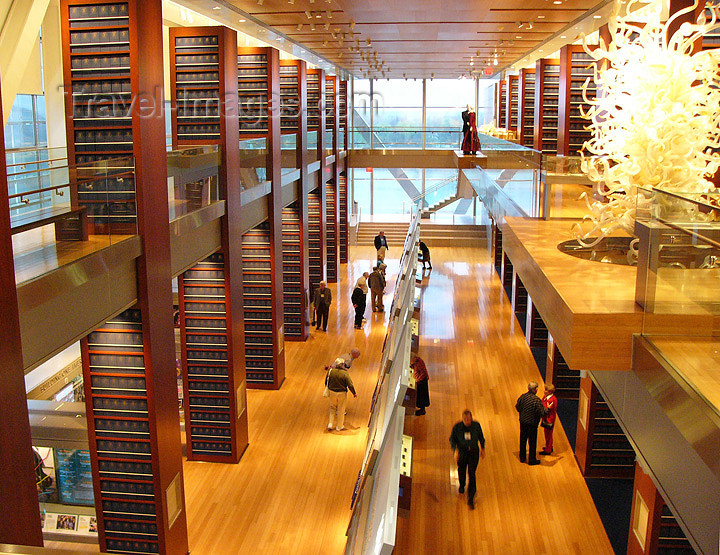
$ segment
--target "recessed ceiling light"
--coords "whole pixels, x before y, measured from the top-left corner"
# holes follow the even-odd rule
[[[543,15],[537,15],[536,17],[539,19],[543,19],[547,16]]]
[[[554,0],[553,3],[553,4],[558,5],[562,4],[562,0]]]
[[[215,10],[219,10],[222,8],[219,6],[215,6],[211,9]]]
[[[602,17],[599,15],[594,15],[593,18],[595,19],[599,19]]]
[[[243,23],[247,21],[244,19],[239,19],[238,21],[239,23]]]
[[[568,38],[567,37],[566,35],[563,35],[559,38],[564,39]]]
[[[522,39],[522,36],[518,35],[517,36],[516,34],[515,39]]]

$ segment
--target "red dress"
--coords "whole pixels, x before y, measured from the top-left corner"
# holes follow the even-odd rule
[[[479,137],[478,137],[475,112],[470,112],[468,116],[468,129],[465,133],[462,143],[461,148],[464,154],[476,154],[480,147]]]
[[[557,415],[557,399],[554,394],[544,395],[542,401],[543,405],[548,411],[544,419],[544,420],[553,425],[553,428],[543,428],[545,439],[545,445],[544,450],[547,454],[553,451],[553,438],[554,425]]]

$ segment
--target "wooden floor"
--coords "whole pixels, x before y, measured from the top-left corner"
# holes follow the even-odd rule
[[[437,248],[432,250],[434,267],[424,290],[420,349],[429,369],[431,406],[424,417],[406,416],[406,431],[415,437],[411,518],[399,523],[397,554],[544,553],[611,554],[612,550],[560,424],[555,429],[555,456],[547,457],[540,466],[530,467],[518,461],[518,421],[514,406],[517,396],[525,391],[527,380],[541,380],[485,249]],[[280,391],[248,391],[250,445],[238,466],[188,462],[184,464],[190,547],[194,554],[343,554],[351,494],[364,452],[370,403],[385,330],[385,314],[368,312],[368,324],[363,331],[354,331],[349,297],[354,279],[369,268],[375,253],[372,247],[350,248],[352,263],[341,268],[341,284],[331,284],[334,296],[327,333],[314,332],[306,343],[286,343],[286,380]],[[448,440],[450,429],[468,407],[483,427],[487,440],[487,455],[478,468],[478,495],[476,508],[472,513],[457,492],[457,478]],[[327,401],[322,397],[323,365],[355,345],[363,352],[351,369],[359,399],[349,402],[345,432],[327,432]],[[393,283],[398,260],[389,259],[388,283]]]

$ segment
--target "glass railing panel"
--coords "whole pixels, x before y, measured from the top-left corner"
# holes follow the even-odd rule
[[[243,189],[251,188],[267,181],[267,159],[268,153],[266,136],[261,138],[247,139],[240,141],[239,145],[240,153],[240,178]]]
[[[338,145],[339,151],[341,151],[345,150],[345,132],[341,127],[338,137]]]
[[[169,203],[169,215],[170,221],[220,200],[222,196],[219,185],[219,175],[221,162],[219,147],[215,145],[185,147],[169,152],[167,156]]]
[[[11,180],[8,186],[16,273],[17,284],[36,278],[137,234],[137,213],[136,209],[134,159],[130,157],[110,159],[69,167],[66,160],[48,157],[39,166],[30,163],[22,170],[20,162],[10,168],[14,176],[23,175],[22,179]],[[34,166],[38,168],[34,172],[26,168]]]
[[[637,214],[635,231],[638,238],[638,266],[636,292],[636,301],[643,309],[643,334],[675,372],[675,378],[685,382],[684,389],[692,391],[720,416],[720,306],[720,193],[671,193],[655,189],[639,191],[636,206]]]
[[[297,159],[297,133],[289,133],[281,135],[281,171],[283,175],[293,171],[298,168]]]
[[[307,148],[308,150],[307,154],[309,164],[318,160],[318,130],[308,132],[307,137]]]
[[[594,193],[594,184],[581,169],[581,158],[577,156],[542,156],[542,179],[547,188],[546,198],[547,218],[575,218],[582,219],[589,211],[585,198],[587,197],[591,200]]]

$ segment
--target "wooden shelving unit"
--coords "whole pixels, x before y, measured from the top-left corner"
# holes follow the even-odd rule
[[[307,321],[308,313],[307,290],[303,285],[305,281],[303,278],[304,264],[302,253],[301,218],[299,201],[296,201],[283,209],[282,218],[283,280],[284,304],[284,331],[286,339],[300,341],[307,339],[308,333],[308,326]]]
[[[307,119],[308,131],[319,131],[320,123],[320,101],[321,97],[320,90],[320,70],[316,69],[307,69]]]
[[[281,130],[283,134],[298,132],[299,89],[299,66],[297,61],[293,60],[281,60],[279,69],[280,75],[280,84]]]
[[[688,540],[684,532],[680,526],[670,507],[663,500],[662,503],[658,536],[658,542],[657,555],[695,555],[696,552]]]
[[[541,59],[536,62],[535,103],[534,120],[535,118],[534,149],[548,155],[556,155],[558,146],[558,125],[559,115],[558,111],[559,101],[560,69],[560,59]]]
[[[519,126],[518,133],[521,145],[530,148],[534,148],[535,114],[535,68],[525,68],[520,71],[519,80],[519,103],[518,107],[519,117]]]
[[[325,280],[325,258],[323,237],[324,229],[323,217],[324,209],[322,205],[322,199],[321,192],[317,188],[309,192],[308,199],[308,230],[309,252],[309,273],[311,301],[313,293],[319,282]]]
[[[160,505],[156,477],[159,461],[153,459],[153,443],[150,426],[151,418],[143,344],[143,334],[140,311],[130,308],[81,340],[82,363],[86,369],[84,385],[88,415],[88,432],[91,448],[91,459],[100,538],[103,551],[127,553],[159,553],[158,516]]]
[[[339,177],[338,189],[339,211],[339,231],[338,235],[340,264],[348,263],[349,228],[348,211],[348,193],[346,172],[342,172]]]
[[[135,4],[130,1],[86,1],[64,0],[61,5],[61,15],[64,81],[69,93],[65,98],[68,163],[72,165],[83,164],[114,158],[119,159],[113,169],[109,169],[107,179],[79,179],[77,190],[71,191],[71,205],[86,207],[90,234],[131,234],[136,232],[135,182],[132,171],[132,157],[138,155],[134,148],[134,136],[138,124],[132,121],[133,100],[139,92],[138,76],[131,72],[130,61],[139,46],[136,38],[131,41],[131,29],[134,25]]]
[[[170,28],[171,100],[176,111],[172,121],[173,144],[206,144],[219,142],[221,137],[220,98],[224,98],[226,92],[221,85],[220,72],[224,65],[221,57],[220,36],[216,33],[210,34],[214,28],[194,28],[190,35],[181,28]]]
[[[547,348],[548,342],[548,329],[531,298],[528,295],[527,304],[527,318],[525,328],[526,341],[531,348]]]
[[[556,344],[552,337],[548,332],[547,337],[547,347],[546,382],[554,384],[556,388],[556,395],[558,398],[571,399],[578,399],[580,388],[581,380],[579,371],[570,369],[562,354]]]
[[[252,138],[264,137],[268,136],[268,99],[273,96],[273,83],[271,83],[271,75],[269,61],[271,47],[238,47],[238,92],[239,114],[239,128],[240,140]]]
[[[347,151],[348,149],[348,141],[349,141],[347,124],[348,120],[348,84],[346,80],[338,80],[339,88],[338,102],[339,110],[339,126],[343,139],[342,144],[339,144],[339,149]]]
[[[325,143],[327,149],[331,149],[333,145],[335,126],[335,117],[337,94],[337,80],[336,76],[326,76],[325,83],[325,112],[326,116],[325,121],[326,136]]]
[[[506,80],[501,80],[496,84],[495,89],[496,113],[495,115],[498,128],[506,128],[507,124],[507,112],[506,108],[507,100],[507,84]]]
[[[337,188],[335,182],[331,179],[325,185],[326,190],[325,233],[326,237],[327,267],[327,281],[335,284],[338,280],[339,252],[338,245],[339,241],[338,208],[338,201]]]
[[[519,97],[519,75],[509,75],[507,79],[506,119],[507,125],[507,129],[513,131],[517,132],[519,121],[518,115]]]
[[[492,256],[495,269],[499,276],[502,277],[503,256],[502,241],[502,228],[493,221],[492,226],[492,241],[493,251]]]
[[[579,418],[576,441],[576,457],[582,473],[587,477],[633,477],[635,470],[635,453],[632,447],[610,409],[590,377],[582,379],[579,400],[578,418]]]
[[[243,399],[237,407],[238,398],[235,393],[238,389],[245,390],[244,379],[235,376],[229,363],[234,358],[228,339],[228,315],[226,309],[226,290],[227,280],[223,253],[215,253],[178,276],[182,351],[184,406],[186,427],[188,460],[198,460],[210,462],[236,462],[247,442],[238,442],[238,435],[233,428],[245,409]]]
[[[247,382],[249,388],[278,388],[284,379],[284,348],[282,344],[282,322],[277,322],[273,311],[273,272],[271,261],[272,244],[270,233],[270,224],[266,221],[242,235],[243,300],[244,304],[245,348]]]
[[[568,156],[579,156],[585,141],[591,139],[591,134],[587,127],[591,123],[580,115],[590,110],[590,105],[583,98],[582,85],[589,79],[587,94],[589,100],[594,99],[596,94],[591,56],[585,52],[582,46],[574,45],[565,45],[560,52],[560,73],[558,139],[558,154]]]

